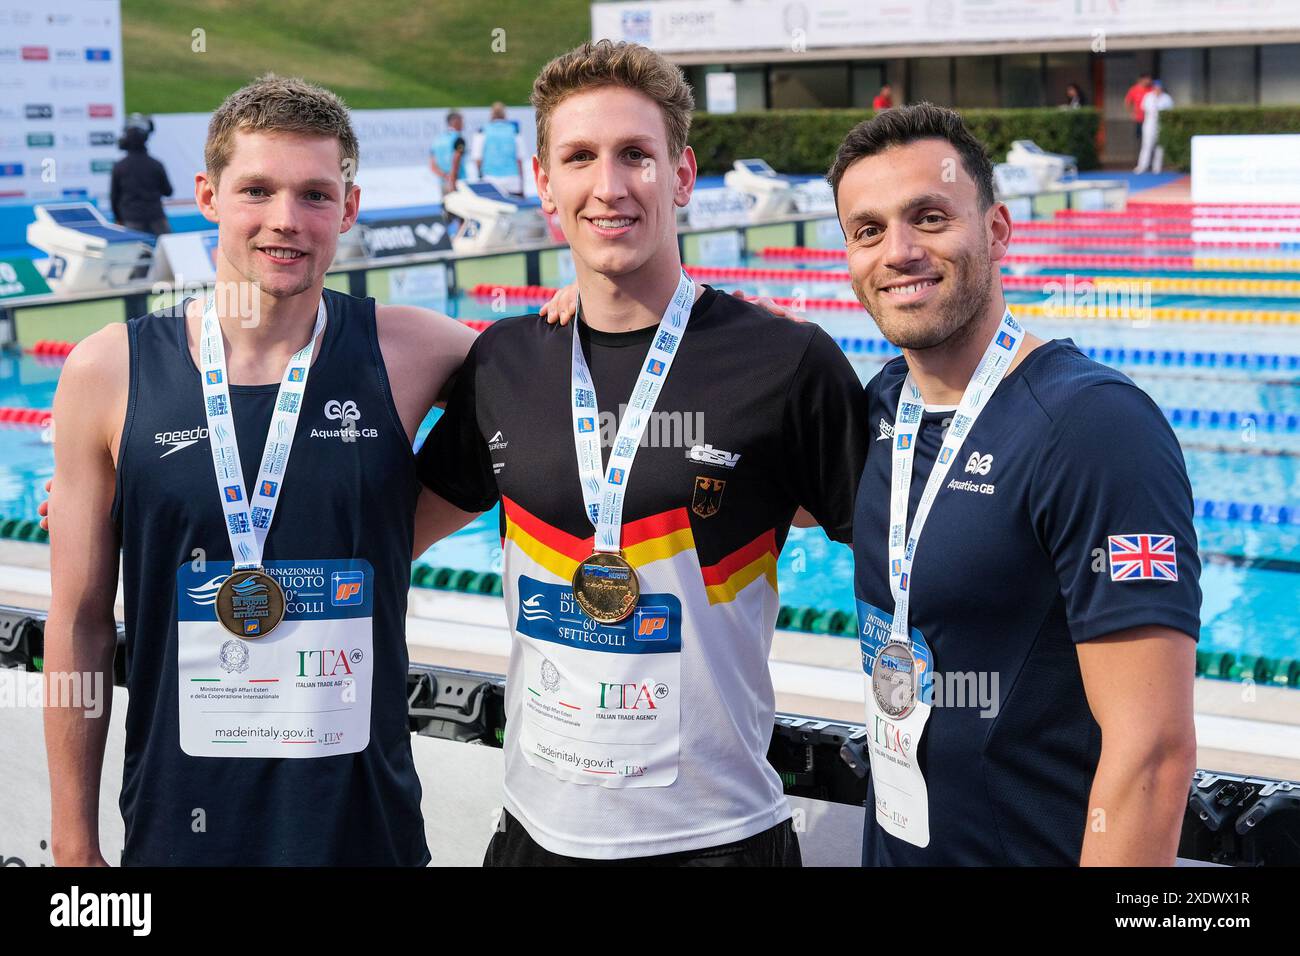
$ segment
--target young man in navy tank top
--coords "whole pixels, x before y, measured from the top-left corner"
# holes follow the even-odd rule
[[[54,409],[58,429],[51,546],[52,602],[46,630],[45,666],[50,673],[100,674],[109,688],[115,648],[114,602],[121,557],[130,699],[121,808],[126,825],[124,865],[423,865],[429,861],[407,723],[404,623],[411,554],[471,518],[419,491],[411,440],[475,338],[466,327],[428,310],[388,306],[322,289],[339,238],[358,217],[357,142],[345,107],[332,93],[299,81],[268,76],[233,94],[212,118],[195,200],[218,229],[216,295],[101,329],[76,347],[62,371]],[[99,782],[108,723],[70,708],[49,708],[45,715],[53,816],[52,851],[58,865],[104,865],[98,834]]]

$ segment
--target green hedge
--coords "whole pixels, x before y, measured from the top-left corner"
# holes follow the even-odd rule
[[[782,173],[826,173],[842,138],[855,125],[872,115],[866,110],[837,109],[833,110],[778,110],[731,114],[698,113],[694,116],[690,136],[701,174],[719,174],[730,170],[735,159],[762,157]],[[993,162],[1002,162],[1013,140],[1029,138],[1048,151],[1075,155],[1081,170],[1097,168],[1096,140],[1099,118],[1096,109],[1021,109],[960,111],[973,133],[987,145]]]
[[[1190,139],[1194,135],[1300,133],[1300,106],[1264,107],[1241,106],[1198,106],[1171,109],[1160,116],[1160,142],[1165,152],[1165,167],[1190,171],[1191,153]]]

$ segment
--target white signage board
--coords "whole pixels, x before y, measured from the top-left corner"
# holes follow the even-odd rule
[[[737,107],[736,74],[731,72],[706,73],[706,108],[709,113],[736,113]]]
[[[749,211],[752,204],[750,197],[736,190],[724,187],[716,188],[695,189],[687,209],[688,224],[694,228],[707,228],[715,226],[746,224],[749,219]]]
[[[1262,203],[1277,204],[1300,203],[1300,134],[1193,136],[1191,140],[1191,193],[1193,203]]]
[[[86,198],[107,202],[112,165],[123,155],[116,145],[124,127],[120,0],[43,0],[39,3],[3,4],[0,8],[0,200],[41,201]]]
[[[767,50],[797,52],[807,49],[997,41],[1012,37],[1021,42],[1069,38],[1086,50],[1086,44],[1124,35],[1219,34],[1237,28],[1255,34],[1269,30],[1300,30],[1300,4],[1286,0],[1153,0],[1122,2],[1099,0],[984,0],[959,4],[946,0],[885,4],[853,0],[634,0],[627,2],[594,2],[590,8],[593,39],[629,40],[666,52]]]

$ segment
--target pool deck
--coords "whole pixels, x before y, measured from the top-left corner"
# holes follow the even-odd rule
[[[1130,201],[1166,203],[1188,203],[1192,202],[1191,193],[1191,179],[1190,174],[1170,182],[1148,188],[1135,191],[1130,194]]]
[[[1300,781],[1300,689],[1255,686],[1239,682],[1199,679],[1195,683],[1195,715],[1198,745],[1197,766],[1203,769]],[[410,591],[406,638],[412,661],[499,674],[506,673],[511,640],[503,601],[497,598],[415,588]],[[770,666],[778,711],[856,723],[863,721],[863,683],[857,642],[850,639],[777,630],[773,642]],[[45,610],[49,607],[48,545],[0,540],[0,603]],[[115,615],[123,619],[120,590]]]

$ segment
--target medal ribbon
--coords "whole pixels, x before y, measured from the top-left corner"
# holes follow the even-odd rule
[[[216,481],[222,505],[236,571],[260,567],[265,540],[274,515],[288,461],[310,369],[315,343],[325,326],[327,313],[323,297],[319,303],[315,325],[309,342],[289,359],[280,385],[253,495],[246,494],[231,408],[222,333],[213,298],[209,297],[204,308],[200,338],[200,363],[205,412]]]
[[[683,272],[675,292],[660,322],[643,368],[636,382],[606,467],[603,472],[597,399],[594,383],[583,355],[576,320],[573,328],[572,351],[571,394],[574,439],[585,509],[595,529],[595,551],[617,552],[620,548],[622,516],[625,491],[640,441],[668,374],[690,317],[695,295],[695,283]]]
[[[1007,310],[963,394],[918,504],[909,535],[905,532],[916,437],[924,408],[923,400],[911,374],[906,377],[899,399],[894,424],[895,441],[892,461],[888,561],[889,578],[895,606],[889,642],[910,645],[909,612],[912,568],[918,541],[934,501],[966,437],[1015,358],[1023,341],[1024,330]]]

